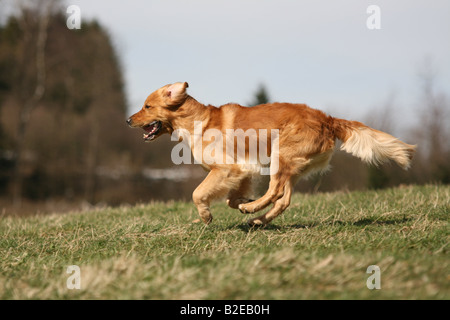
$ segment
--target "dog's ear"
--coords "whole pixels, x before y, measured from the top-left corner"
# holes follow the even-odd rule
[[[178,82],[168,86],[166,90],[166,97],[168,102],[166,103],[170,106],[173,106],[182,104],[187,97],[186,89],[189,86],[187,82]]]

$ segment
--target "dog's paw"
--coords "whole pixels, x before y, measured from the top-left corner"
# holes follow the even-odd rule
[[[213,220],[211,216],[208,220],[208,218],[203,219],[205,218],[197,219],[194,220],[190,223],[197,224],[203,222],[204,224],[209,225],[212,221]]]
[[[251,227],[255,227],[255,228],[259,227],[263,227],[267,225],[267,222],[262,219],[258,218],[248,219],[247,224]]]
[[[239,204],[238,206],[238,210],[239,209],[241,213],[245,214],[248,213],[247,208],[245,205],[246,204]]]
[[[239,205],[241,204],[250,203],[248,202],[252,202],[255,200],[244,198],[239,198],[237,199],[227,199],[226,202],[228,206],[235,209],[239,209]]]
[[[241,212],[241,213],[246,214],[250,214],[255,212],[253,206],[250,205],[251,202],[247,202],[249,203],[238,204],[240,205],[238,207]]]

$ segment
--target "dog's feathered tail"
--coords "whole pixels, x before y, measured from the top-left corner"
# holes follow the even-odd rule
[[[341,149],[361,159],[366,162],[377,166],[390,160],[394,161],[401,167],[406,170],[410,167],[411,162],[416,146],[407,144],[392,136],[384,132],[373,129],[359,122],[333,118],[333,125],[336,138],[342,141]]]

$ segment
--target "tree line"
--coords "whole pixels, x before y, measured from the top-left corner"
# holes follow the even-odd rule
[[[127,198],[122,191],[105,197],[102,190],[113,189],[114,181],[109,181],[114,176],[137,177],[144,163],[162,164],[156,157],[143,151],[141,141],[125,124],[127,106],[121,67],[116,51],[106,30],[95,20],[84,22],[80,30],[69,30],[66,26],[66,15],[49,1],[47,6],[39,6],[41,2],[20,8],[18,14],[10,16],[0,30],[0,194],[20,207],[23,199],[39,200],[54,197],[69,199],[83,198],[90,202],[96,202],[106,198],[110,200]]]

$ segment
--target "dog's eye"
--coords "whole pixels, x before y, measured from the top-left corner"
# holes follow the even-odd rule
[[[152,106],[149,105],[146,105],[145,108],[148,109]]]

